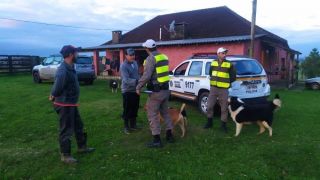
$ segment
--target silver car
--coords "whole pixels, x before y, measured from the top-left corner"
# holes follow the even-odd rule
[[[32,73],[34,82],[36,83],[40,83],[44,80],[50,81],[54,81],[54,78],[57,70],[60,65],[63,61],[63,57],[60,55],[52,55],[46,58],[45,58],[42,64],[33,67]],[[85,82],[87,84],[93,84],[93,82],[96,78],[92,58],[87,56],[78,56],[77,60],[75,64],[75,69],[77,73],[78,77],[78,80],[81,81]]]
[[[313,77],[315,78],[306,79],[305,82],[305,86],[308,88],[310,88],[314,90],[319,90],[320,88],[320,77]]]

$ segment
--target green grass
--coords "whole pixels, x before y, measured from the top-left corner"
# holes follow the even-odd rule
[[[96,148],[96,153],[85,155],[73,154],[81,163],[70,166],[62,164],[59,159],[58,136],[58,125],[57,116],[47,98],[53,83],[33,84],[31,75],[27,75],[5,76],[0,76],[0,179],[124,179],[211,179],[215,178],[236,179],[320,179],[320,173],[320,130],[320,92],[304,90],[273,90],[272,94],[279,93],[283,101],[283,108],[276,113],[273,126],[274,133],[272,138],[268,137],[268,133],[257,136],[258,129],[256,125],[245,126],[239,137],[233,137],[235,126],[232,121],[228,121],[229,133],[225,134],[219,130],[220,122],[215,119],[213,129],[209,130],[201,129],[207,118],[200,114],[195,105],[189,102],[187,108],[189,122],[186,137],[182,139],[176,135],[176,144],[167,144],[161,149],[147,149],[144,144],[151,139],[145,112],[141,108],[139,113],[138,124],[144,128],[140,131],[126,136],[121,132],[123,124],[120,118],[122,101],[121,93],[112,94],[105,81],[100,80],[95,82],[93,86],[81,86],[80,112],[88,134],[89,145]],[[180,107],[181,101],[170,101],[171,106]],[[146,95],[143,95],[141,102],[142,107],[146,100]],[[71,151],[76,152],[75,140]],[[181,130],[177,129],[178,136]]]

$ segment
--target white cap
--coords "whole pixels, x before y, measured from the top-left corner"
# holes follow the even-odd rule
[[[227,52],[229,50],[223,47],[221,47],[217,50],[217,54],[224,52]]]
[[[142,46],[148,48],[152,48],[156,47],[156,42],[154,40],[150,39],[147,40],[147,41],[142,44]]]

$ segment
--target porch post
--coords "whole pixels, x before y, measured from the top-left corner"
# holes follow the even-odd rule
[[[94,53],[93,56],[93,63],[95,71],[95,75],[98,76],[100,72],[99,71],[99,51],[96,50],[92,53]]]

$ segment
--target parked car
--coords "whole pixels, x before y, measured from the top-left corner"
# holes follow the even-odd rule
[[[199,109],[202,113],[207,113],[207,104],[208,96],[210,89],[210,80],[209,71],[211,64],[212,60],[218,58],[215,56],[196,56],[184,61],[177,66],[171,73],[171,79],[170,77],[169,87],[171,91],[171,96],[174,96],[188,100],[197,101]],[[237,73],[236,77],[237,77],[236,81],[232,83],[232,87],[229,90],[229,95],[238,97],[249,103],[258,103],[262,101],[265,101],[270,94],[270,86],[268,83],[266,73],[261,64],[257,60],[246,57],[240,56],[227,56],[226,59],[232,62],[236,69]]]
[[[320,77],[313,77],[315,78],[306,79],[305,82],[305,86],[308,88],[310,88],[314,90],[319,90],[320,88]]]
[[[57,70],[64,58],[60,55],[51,55],[43,60],[42,64],[33,67],[32,73],[34,82],[36,83],[40,83],[44,80],[50,81],[54,81],[54,78]],[[92,58],[87,56],[78,56],[78,57],[75,64],[75,69],[77,73],[78,77],[78,80],[81,81],[85,82],[87,84],[93,84],[93,83],[96,78]]]

